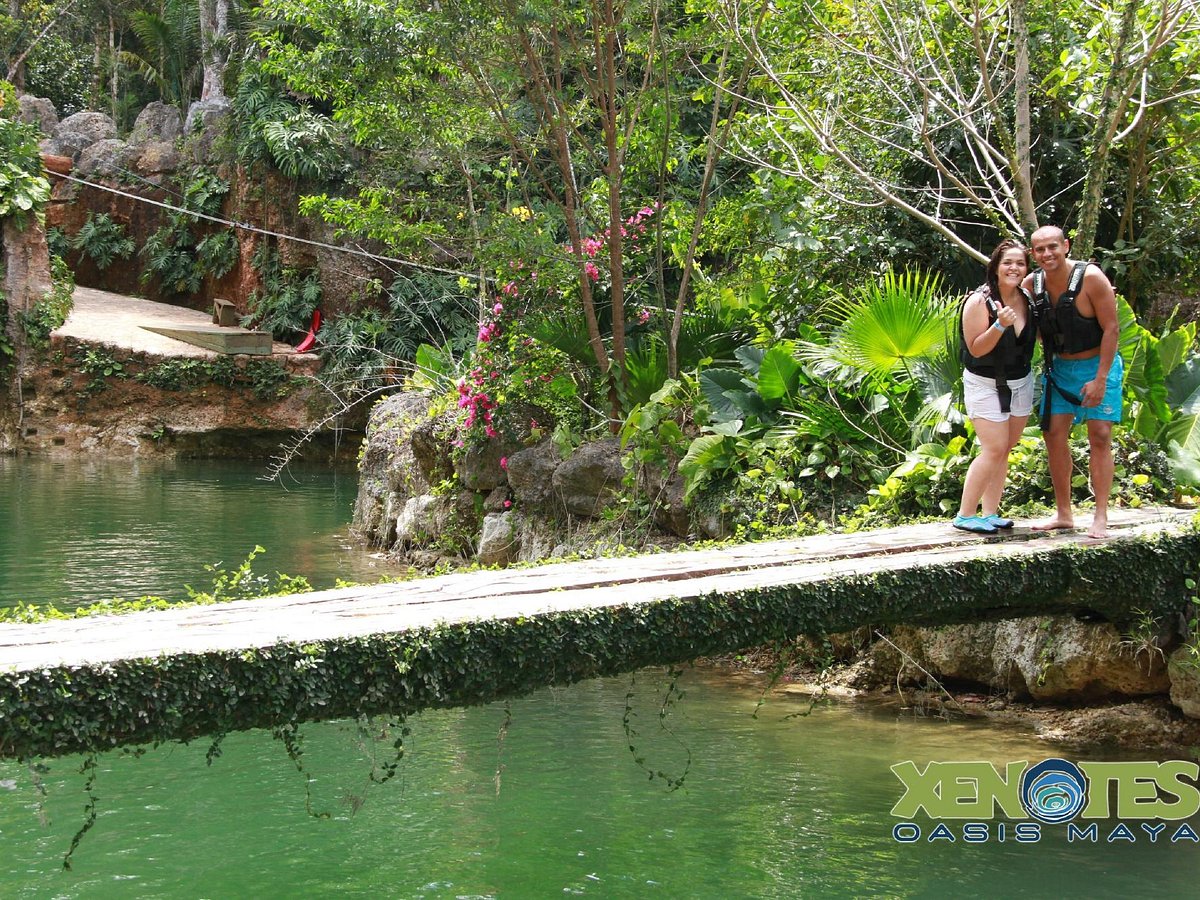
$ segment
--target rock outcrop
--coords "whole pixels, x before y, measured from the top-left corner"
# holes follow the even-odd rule
[[[354,518],[356,531],[367,544],[401,555],[413,556],[434,551],[496,565],[563,554],[597,539],[589,525],[603,518],[623,488],[625,473],[619,441],[611,437],[581,446],[565,457],[551,439],[534,442],[531,434],[497,438],[456,449],[450,417],[429,417],[430,399],[420,392],[401,393],[379,402],[371,411]],[[686,533],[686,511],[675,513],[678,532]],[[657,543],[674,544],[676,536],[663,533]],[[536,418],[545,424],[548,415],[541,411]]]
[[[919,684],[929,677],[956,684],[970,683],[1021,700],[1055,701],[1147,696],[1166,693],[1170,685],[1166,654],[1150,639],[1138,644],[1122,636],[1112,624],[1081,622],[1068,615],[1045,618],[1024,618],[937,628],[895,628],[887,641],[873,644],[863,676],[867,682]]]

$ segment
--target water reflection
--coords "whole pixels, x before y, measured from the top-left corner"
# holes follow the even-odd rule
[[[664,679],[661,673],[641,672],[632,688],[636,747],[650,768],[678,775],[690,752],[693,765],[683,788],[669,793],[634,763],[623,724],[630,679],[597,680],[512,701],[510,725],[503,705],[428,712],[416,717],[399,776],[384,786],[369,784],[373,753],[382,761],[388,741],[366,743],[351,722],[306,726],[304,751],[315,809],[332,815],[321,821],[305,814],[305,781],[266,732],[231,735],[213,766],[205,766],[205,744],[157,749],[140,758],[105,755],[97,783],[101,817],[76,854],[74,873],[59,872],[60,860],[82,818],[78,761],[54,761],[47,782],[50,826],[37,825],[36,798],[24,770],[0,762],[0,782],[15,781],[0,807],[5,854],[0,870],[0,896],[247,896],[384,895],[398,897],[535,897],[556,895],[705,897],[990,896],[1128,896],[1151,885],[1165,896],[1190,894],[1197,850],[1194,846],[1068,844],[1062,830],[1049,829],[1039,844],[895,843],[889,812],[902,790],[889,765],[904,759],[1041,760],[1053,750],[1024,732],[922,719],[859,705],[820,706],[808,719],[787,718],[800,701],[776,697],[753,719],[757,688],[699,668],[684,674],[685,695],[667,719],[678,741],[657,725]]]
[[[354,545],[346,533],[353,507],[358,475],[352,470],[293,466],[278,483],[264,481],[262,464],[226,461],[66,460],[2,457],[0,461],[0,605],[67,600],[66,606],[108,598],[159,594],[175,598],[185,596],[184,583],[205,588],[211,579],[205,564],[235,568],[257,544],[267,548],[255,571],[307,576],[316,588],[333,586],[336,578],[371,582],[390,569]]]

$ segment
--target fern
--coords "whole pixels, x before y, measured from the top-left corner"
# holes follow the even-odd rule
[[[123,226],[113,221],[108,214],[97,215],[89,213],[87,220],[77,233],[69,242],[71,248],[84,252],[93,260],[99,269],[103,271],[117,259],[127,259],[133,254],[135,247],[133,240],[126,235]]]

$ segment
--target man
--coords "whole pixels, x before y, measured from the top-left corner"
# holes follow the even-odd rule
[[[1041,270],[1027,277],[1024,283],[1035,299],[1048,363],[1048,381],[1043,386],[1043,431],[1057,512],[1050,520],[1032,526],[1036,531],[1074,528],[1071,494],[1072,461],[1069,448],[1069,434],[1074,423],[1086,421],[1090,453],[1090,479],[1095,501],[1095,514],[1087,535],[1098,538],[1106,537],[1108,506],[1114,474],[1112,427],[1121,420],[1123,363],[1118,353],[1119,325],[1114,289],[1098,265],[1069,259],[1070,245],[1061,227],[1044,225],[1032,234],[1031,253]]]

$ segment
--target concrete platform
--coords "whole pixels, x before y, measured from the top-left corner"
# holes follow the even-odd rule
[[[74,293],[74,307],[63,326],[55,331],[54,335],[167,357],[193,357],[214,358],[222,354],[216,350],[183,341],[153,330],[213,328],[211,313],[78,286]],[[315,360],[316,354],[297,354],[291,345],[272,341],[270,355],[299,356]]]
[[[272,340],[269,332],[253,331],[234,326],[222,326],[209,324],[186,327],[169,327],[142,325],[142,328],[169,338],[224,354],[272,355]]]

